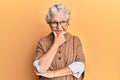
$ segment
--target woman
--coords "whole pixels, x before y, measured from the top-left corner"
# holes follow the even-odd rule
[[[36,53],[37,55],[33,64],[36,69],[35,73],[39,76],[40,80],[83,80],[84,72],[85,58],[82,50],[82,46],[80,40],[77,36],[73,36],[73,35],[67,32],[67,29],[69,25],[70,15],[70,11],[64,6],[60,4],[56,4],[50,8],[46,17],[46,20],[50,27],[51,31],[52,32],[48,35],[42,38],[38,41],[37,50],[36,48]]]

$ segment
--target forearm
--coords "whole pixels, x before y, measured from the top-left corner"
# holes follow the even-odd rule
[[[81,62],[74,62],[71,64],[67,67],[66,67],[52,71],[48,70],[44,73],[35,73],[38,75],[49,78],[62,77],[63,76],[72,75],[80,80],[82,79],[82,76],[81,76],[84,70],[84,64]]]
[[[65,67],[54,71],[54,77],[59,77],[68,75],[72,75],[72,72],[69,67]]]
[[[67,67],[60,69],[59,69],[55,71],[54,72],[55,77],[64,76],[73,74],[71,75],[75,76],[73,77],[80,78],[82,74],[84,71],[84,63],[80,62],[74,62],[72,63]]]
[[[48,70],[44,73],[39,73],[35,71],[36,75],[42,76],[48,78],[63,77],[62,76],[72,75],[72,73],[70,69],[68,68],[70,67],[67,67],[53,71]]]
[[[44,54],[46,55],[43,55],[40,59],[39,65],[42,69],[42,72],[48,71],[47,70],[50,66],[53,60],[58,48],[58,46],[57,46],[54,44],[53,44],[50,49],[49,49],[47,53]]]

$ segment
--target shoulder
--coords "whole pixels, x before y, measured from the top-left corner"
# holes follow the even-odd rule
[[[80,38],[76,35],[68,33],[70,37],[69,39],[71,40],[72,39],[75,44],[81,44],[81,42]]]
[[[82,45],[81,40],[78,36],[74,35],[73,36],[74,44],[77,45]]]
[[[74,40],[76,41],[80,41],[80,38],[78,36],[74,35],[73,36]]]
[[[39,39],[38,41],[39,45],[41,43],[45,43],[49,41],[50,39],[51,34],[49,34]]]

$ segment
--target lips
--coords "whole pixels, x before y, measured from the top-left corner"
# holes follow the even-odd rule
[[[56,32],[60,32],[59,33],[63,31],[64,30],[55,30]]]

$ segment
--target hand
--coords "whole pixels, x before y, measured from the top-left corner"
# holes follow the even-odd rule
[[[56,44],[58,46],[62,45],[66,40],[64,36],[64,34],[67,32],[63,32],[59,34],[58,34],[54,31],[53,30],[54,38],[54,44]]]
[[[54,76],[54,71],[49,71],[51,70],[47,71],[44,73],[38,73],[37,71],[33,71],[37,74],[36,75],[45,77],[49,78],[53,78]]]

